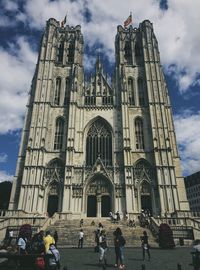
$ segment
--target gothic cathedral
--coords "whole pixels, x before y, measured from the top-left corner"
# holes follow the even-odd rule
[[[112,80],[105,74],[99,56],[93,74],[89,80],[85,80],[83,64],[83,56],[84,42],[80,26],[72,27],[60,27],[59,22],[54,19],[49,19],[43,35],[36,70],[32,82],[29,102],[23,130],[16,171],[9,207],[10,210],[22,210],[33,213],[47,213],[51,216],[57,211],[68,218],[107,217],[110,211],[124,213],[131,217],[140,213],[142,209],[147,210],[153,215],[161,215],[189,209],[184,183],[180,167],[180,160],[177,147],[171,107],[166,84],[161,66],[157,40],[154,33],[152,23],[146,20],[141,23],[138,28],[118,26],[115,42],[116,63]]]

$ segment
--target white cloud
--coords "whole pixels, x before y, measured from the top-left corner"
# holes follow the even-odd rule
[[[141,1],[126,0],[126,4],[120,0],[99,1],[89,0],[79,0],[75,1],[63,0],[54,1],[44,0],[36,0],[32,1],[28,0],[25,6],[27,21],[31,27],[40,28],[44,27],[44,22],[50,17],[54,17],[59,20],[63,19],[66,10],[68,14],[68,22],[73,25],[81,24],[83,33],[87,44],[91,47],[100,42],[103,46],[106,54],[110,61],[114,61],[114,39],[116,32],[116,25],[122,24],[129,14],[131,9],[133,12],[134,26],[138,27],[138,24],[145,19],[150,19],[154,24],[155,31],[158,39],[161,53],[161,59],[166,68],[173,64],[176,66],[173,74],[178,81],[179,85],[181,91],[186,91],[192,85],[198,83],[197,76],[200,71],[200,53],[199,49],[200,39],[199,30],[200,22],[199,18],[200,0],[193,0],[191,5],[190,1],[176,0],[168,0],[168,10],[164,11],[159,9],[159,1],[151,0],[139,0]],[[85,20],[84,15],[86,7],[90,14],[90,21]]]
[[[6,171],[0,170],[0,182],[9,181],[13,181],[13,178],[14,176],[7,173]]]
[[[0,96],[2,97],[0,100],[0,134],[2,134],[13,131],[22,127],[24,114],[26,107],[28,91],[29,91],[32,77],[33,76],[36,59],[36,54],[33,52],[25,38],[21,37],[16,40],[15,44],[13,43],[8,46],[7,50],[1,47],[0,48]]]
[[[200,110],[197,114],[193,114],[193,113],[189,111],[185,111],[180,114],[175,116],[175,124],[177,139],[179,144],[180,150],[179,148],[180,153],[182,166],[185,173],[186,174],[190,174],[199,171],[200,165],[200,135],[199,137],[200,131]]]
[[[0,153],[0,163],[4,163],[7,162],[8,156],[6,153]]]
[[[3,0],[2,3],[4,7],[5,10],[8,11],[17,11],[18,9],[18,3],[17,5],[16,1],[8,0]]]
[[[173,74],[177,80],[181,92],[186,91],[189,87],[199,83],[197,77],[200,72],[200,53],[199,49],[200,39],[199,30],[200,22],[199,18],[200,0],[193,0],[191,5],[190,1],[176,0],[168,0],[168,10],[160,10],[159,5],[159,1],[151,0],[126,0],[126,4],[120,0],[99,1],[91,0],[78,0],[74,1],[66,0],[59,0],[55,1],[45,0],[28,0],[24,2],[24,14],[19,8],[17,9],[18,2],[11,0],[7,1],[3,0],[4,8],[10,11],[16,12],[15,19],[24,22],[31,28],[43,29],[45,25],[45,21],[52,17],[61,21],[67,12],[67,20],[71,25],[81,24],[86,43],[91,47],[100,42],[104,46],[103,50],[110,61],[114,61],[114,39],[116,32],[116,26],[124,21],[132,9],[133,13],[134,26],[138,28],[138,24],[145,19],[149,19],[153,22],[155,32],[159,42],[159,46],[161,54],[161,60],[167,71],[171,71],[168,67],[175,64],[175,68]],[[5,16],[0,19],[0,24],[5,27],[8,20]],[[84,16],[86,8],[90,15],[90,20],[86,20]]]

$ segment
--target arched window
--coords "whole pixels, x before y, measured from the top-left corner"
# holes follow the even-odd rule
[[[68,48],[68,61],[69,63],[73,63],[74,61],[74,48],[75,50],[74,45],[74,41],[71,41]]]
[[[99,156],[102,161],[105,166],[113,165],[112,164],[112,136],[110,131],[108,127],[105,123],[105,122],[101,120],[98,120],[94,122],[89,130],[86,141],[86,164],[89,166],[93,166]]]
[[[124,55],[125,61],[126,63],[131,65],[132,63],[132,52],[131,45],[130,41],[126,41],[125,44],[124,51]]]
[[[140,77],[138,80],[138,89],[139,103],[140,106],[145,106],[145,97],[144,88],[143,81]]]
[[[63,57],[64,43],[62,42],[58,45],[57,52],[57,62],[58,62],[62,63],[63,59]]]
[[[57,78],[56,81],[56,83],[54,95],[54,105],[59,105],[60,103],[60,99],[61,85],[61,78]]]
[[[139,66],[142,56],[142,50],[139,44],[139,42],[136,42],[135,45],[135,56],[136,62]]]
[[[136,149],[144,149],[144,139],[143,128],[143,124],[142,119],[138,118],[136,118],[135,123],[135,131],[136,145]]]
[[[67,105],[69,103],[70,95],[70,79],[68,78],[66,78],[65,85],[65,94],[64,101],[64,105]]]
[[[129,104],[131,105],[135,105],[134,89],[134,82],[132,78],[128,78],[128,86],[129,100]]]
[[[64,127],[64,122],[63,118],[59,117],[58,119],[57,117],[55,130],[54,145],[54,150],[61,150],[63,145],[63,141]]]

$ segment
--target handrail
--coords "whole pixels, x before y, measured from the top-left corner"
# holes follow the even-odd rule
[[[150,217],[149,222],[149,228],[154,236],[154,237],[158,238],[159,228],[159,224],[155,218],[154,217]]]
[[[60,214],[58,213],[54,213],[54,215],[50,218],[45,219],[44,223],[40,226],[38,228],[38,232],[42,230],[44,230],[44,232],[47,228],[49,226],[54,223],[58,220],[59,220],[59,218]]]

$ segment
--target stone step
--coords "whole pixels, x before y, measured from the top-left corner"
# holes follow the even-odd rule
[[[100,222],[101,222],[103,226],[106,231],[108,244],[110,246],[114,246],[113,239],[113,233],[117,227],[120,227],[123,233],[123,235],[126,240],[126,246],[141,246],[140,238],[144,230],[146,230],[149,237],[149,242],[151,246],[157,246],[155,239],[149,230],[137,226],[133,228],[128,227],[126,221],[121,221],[117,223],[113,223],[107,218],[97,219],[99,218],[88,218],[83,220],[83,226],[80,228],[80,220],[61,220],[57,221],[47,229],[53,233],[56,230],[58,234],[58,247],[77,247],[78,243],[79,230],[83,228],[84,235],[84,246],[89,247],[95,247],[95,229],[96,231]],[[91,226],[91,223],[94,219],[95,226]]]

